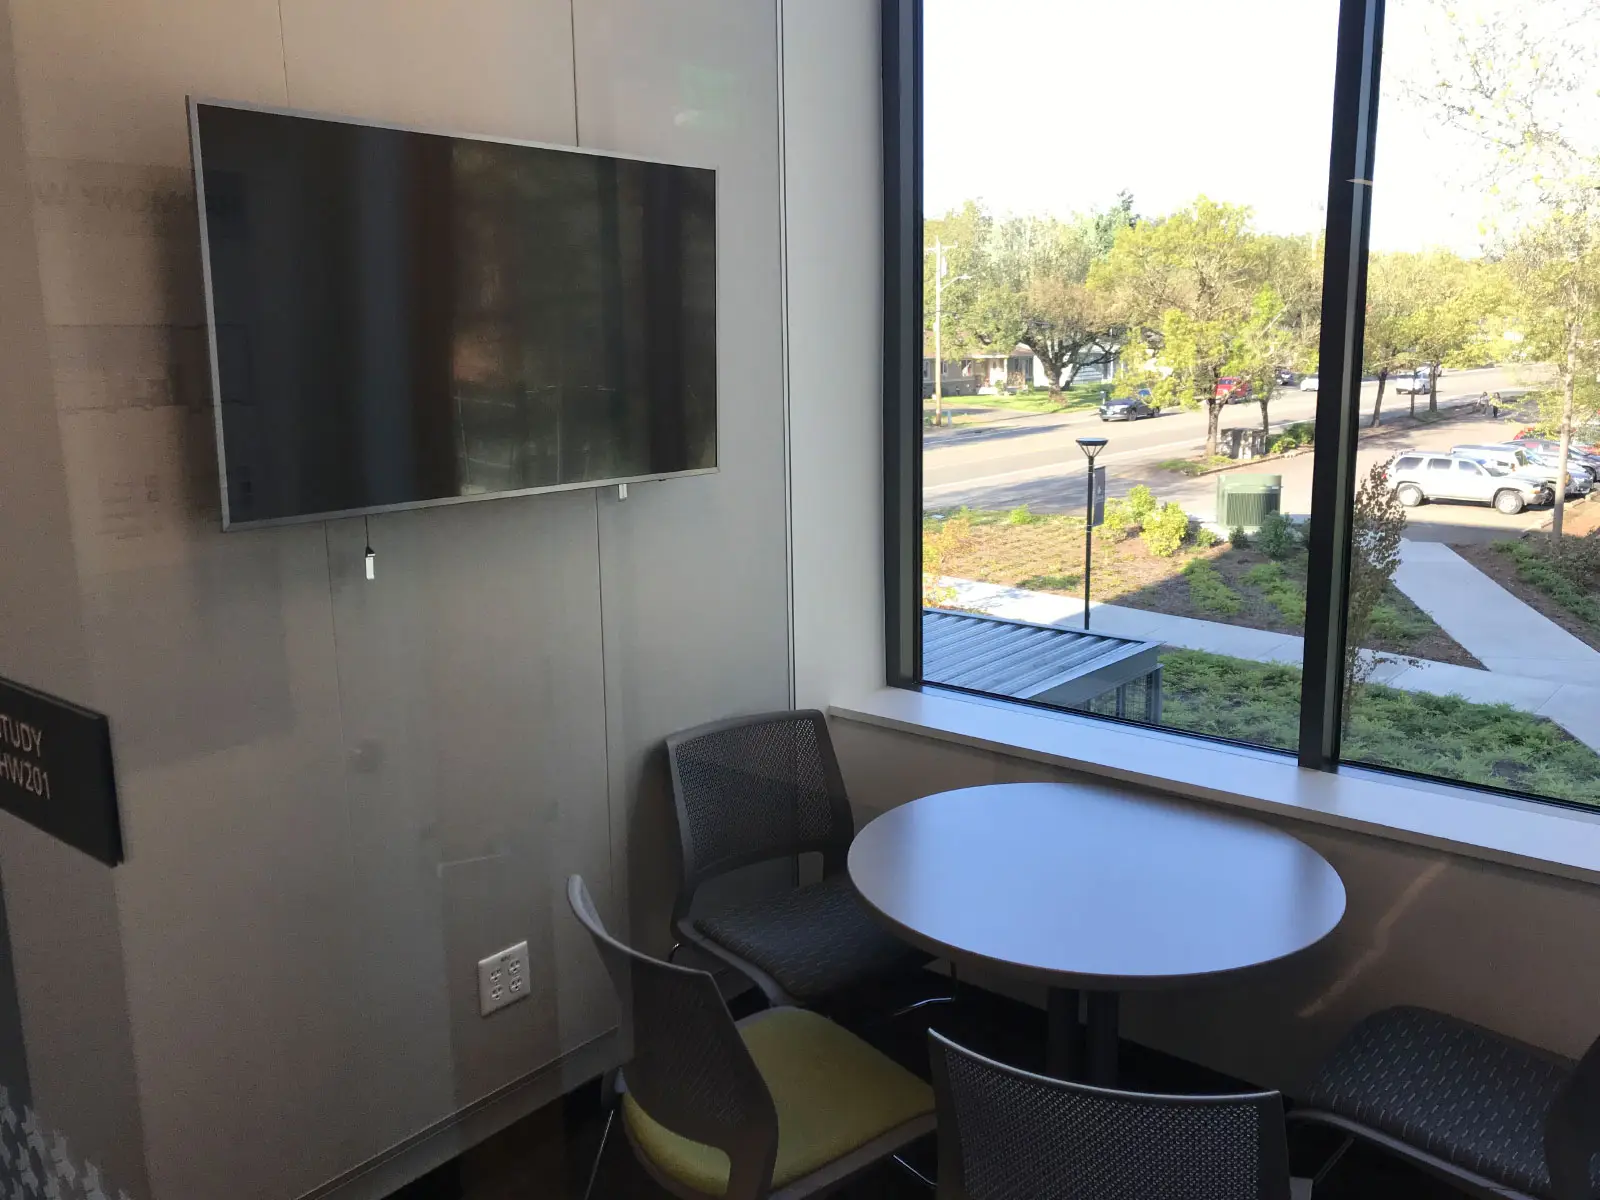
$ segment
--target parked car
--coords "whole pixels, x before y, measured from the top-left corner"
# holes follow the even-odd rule
[[[1314,373],[1303,377],[1299,385],[1299,390],[1314,392],[1318,391],[1320,386],[1319,376]]]
[[[1276,381],[1279,386],[1293,386],[1297,381],[1297,377],[1293,371],[1287,368],[1280,367],[1276,371]]]
[[[1545,465],[1535,461],[1521,448],[1512,443],[1452,446],[1452,453],[1495,465],[1518,477],[1538,481],[1547,485],[1553,493],[1560,476],[1555,465]],[[1594,480],[1588,472],[1576,467],[1570,467],[1564,484],[1567,496],[1586,495],[1592,488]]]
[[[1398,394],[1409,395],[1429,394],[1432,390],[1433,372],[1430,367],[1425,366],[1416,369],[1412,374],[1399,377],[1395,387]]]
[[[1398,454],[1387,469],[1387,479],[1402,504],[1413,507],[1431,500],[1462,500],[1489,504],[1505,515],[1516,515],[1532,504],[1548,503],[1551,498],[1550,487],[1537,481],[1516,476],[1491,462],[1483,462],[1464,455],[1406,449]]]
[[[1223,377],[1218,379],[1215,388],[1215,399],[1230,403],[1238,403],[1247,401],[1252,398],[1251,387],[1248,381],[1235,377]]]
[[[1559,441],[1526,434],[1515,438],[1513,443],[1524,449],[1532,458],[1536,452],[1552,459],[1559,456],[1560,445]],[[1575,462],[1600,480],[1600,455],[1582,447],[1575,443],[1569,447],[1569,462]]]
[[[1567,467],[1575,486],[1569,489],[1569,494],[1586,494],[1591,491],[1600,473],[1600,466],[1594,465],[1592,460],[1584,461],[1588,457],[1569,450]],[[1534,464],[1552,471],[1552,479],[1560,461],[1559,446],[1553,451],[1537,447],[1517,446]]]
[[[1135,420],[1158,416],[1160,412],[1159,407],[1152,405],[1145,397],[1136,396],[1107,399],[1098,410],[1101,421]]]

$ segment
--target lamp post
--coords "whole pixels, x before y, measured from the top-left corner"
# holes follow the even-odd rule
[[[1087,461],[1086,513],[1084,530],[1085,550],[1083,621],[1085,632],[1090,629],[1090,604],[1092,569],[1092,531],[1094,520],[1095,484],[1095,458],[1107,446],[1108,439],[1101,437],[1081,437],[1076,440]]]

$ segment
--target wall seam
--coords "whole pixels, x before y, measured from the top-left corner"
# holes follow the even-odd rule
[[[612,739],[610,720],[609,662],[606,649],[604,562],[600,513],[601,488],[590,489],[594,502],[595,531],[597,616],[599,624],[602,715],[602,733],[607,824],[608,893],[617,919],[621,917],[616,905],[617,876],[612,765]]]
[[[787,185],[787,171],[784,0],[774,0],[776,75],[776,120],[778,188],[778,245],[780,261],[780,342],[782,420],[784,455],[785,594],[787,614],[786,627],[789,705],[795,707],[798,695],[794,522],[795,516],[793,490],[794,476],[792,424],[792,389],[790,343],[790,296]]]
[[[276,4],[280,38],[280,56],[284,87],[285,105],[289,107],[292,103],[290,94],[289,75],[287,63],[287,46],[284,21],[282,0]]]
[[[575,6],[576,0],[569,0],[569,29],[571,49],[574,130],[574,146],[581,146],[581,125],[579,111],[577,46]]]

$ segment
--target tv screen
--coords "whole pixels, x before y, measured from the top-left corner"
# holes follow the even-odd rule
[[[714,171],[570,150],[427,133],[194,101],[191,122],[206,274],[225,529],[710,471],[717,466],[716,192]]]

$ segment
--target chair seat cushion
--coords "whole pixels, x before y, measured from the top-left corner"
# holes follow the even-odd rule
[[[769,974],[794,1001],[809,1004],[868,979],[912,966],[928,958],[892,935],[864,906],[845,873],[841,872],[821,881],[694,920],[699,934]]]
[[[1403,1007],[1381,1011],[1358,1024],[1343,1038],[1306,1095],[1309,1107],[1332,1113],[1386,1134],[1470,1172],[1535,1196],[1549,1196],[1550,1182],[1543,1149],[1544,1119],[1561,1085],[1574,1068],[1570,1062],[1501,1037],[1478,1027],[1426,1009]]]
[[[927,1084],[843,1028],[806,1009],[780,1008],[765,1010],[740,1024],[740,1033],[773,1098],[780,1130],[773,1180],[774,1189],[781,1188],[932,1112],[935,1100]],[[725,1193],[731,1164],[724,1152],[675,1134],[651,1118],[628,1094],[623,1099],[624,1117],[634,1146],[660,1173],[686,1187],[711,1197]]]

